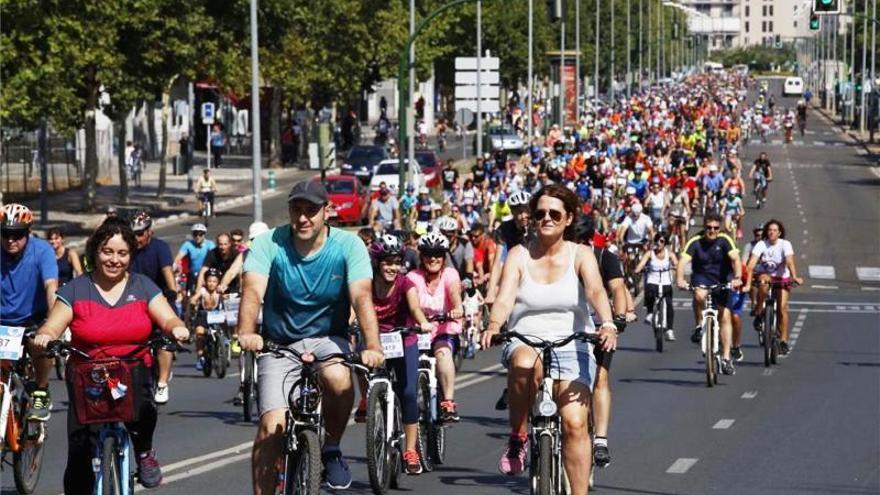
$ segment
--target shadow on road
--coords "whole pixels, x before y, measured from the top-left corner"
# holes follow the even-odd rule
[[[706,387],[706,380],[699,380],[695,381],[689,380],[663,379],[633,378],[635,379],[621,379],[617,381],[625,383],[650,383],[686,387]],[[724,386],[723,382],[715,386]]]

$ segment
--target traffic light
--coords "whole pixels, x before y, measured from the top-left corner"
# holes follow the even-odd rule
[[[777,48],[782,48],[781,36],[780,34],[776,34],[774,37],[774,47]]]
[[[840,14],[840,0],[814,0],[813,5],[813,12],[817,14],[821,15]]]
[[[820,20],[819,16],[815,13],[811,13],[809,21],[809,29],[812,31],[816,31],[820,30]]]
[[[563,13],[563,0],[547,0],[547,5],[548,15],[551,22],[559,21],[562,17]]]

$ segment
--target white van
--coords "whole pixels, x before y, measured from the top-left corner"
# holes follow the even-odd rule
[[[787,96],[791,95],[796,96],[801,96],[803,93],[803,79],[799,77],[787,77],[784,82],[783,88],[782,92],[783,96]]]

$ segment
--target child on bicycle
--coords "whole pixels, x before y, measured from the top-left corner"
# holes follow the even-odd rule
[[[192,306],[197,309],[197,314],[195,324],[197,359],[195,367],[199,372],[204,368],[205,360],[204,351],[206,330],[208,326],[207,319],[207,312],[220,309],[222,293],[219,290],[219,284],[222,274],[217,268],[209,268],[205,274],[205,284],[197,293],[193,295],[190,301]]]

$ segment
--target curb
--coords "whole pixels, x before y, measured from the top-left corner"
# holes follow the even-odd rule
[[[859,137],[850,129],[843,127],[834,120],[835,115],[829,115],[828,111],[820,107],[814,106],[813,108],[824,118],[826,122],[834,128],[837,132],[846,136],[854,144],[860,145],[862,147],[869,153],[873,154],[874,153],[870,148],[870,146],[876,146],[880,147],[880,143],[871,143]]]

